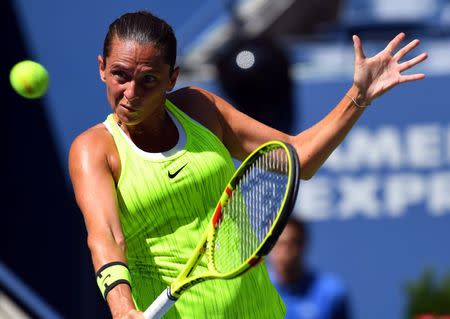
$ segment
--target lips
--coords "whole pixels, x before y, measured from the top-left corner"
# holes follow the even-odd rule
[[[137,110],[137,109],[133,107],[128,105],[120,104],[120,106],[130,112],[136,112]]]

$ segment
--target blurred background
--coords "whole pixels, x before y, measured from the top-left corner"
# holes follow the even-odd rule
[[[373,103],[344,142],[312,180],[303,182],[295,214],[309,222],[312,236],[308,251],[308,262],[317,269],[338,274],[348,288],[353,318],[406,318],[411,299],[406,288],[408,283],[419,279],[425,268],[431,270],[438,282],[450,271],[450,119],[450,0],[253,0],[231,1],[224,0],[84,1],[49,1],[6,0],[1,2],[3,39],[1,71],[2,123],[6,137],[1,158],[4,170],[0,239],[0,318],[106,318],[108,313],[95,284],[82,218],[75,203],[67,169],[67,157],[71,141],[82,131],[105,119],[110,110],[98,74],[97,55],[101,54],[104,37],[110,23],[124,12],[147,9],[163,18],[174,27],[179,43],[179,64],[183,72],[177,86],[198,85],[225,97],[239,108],[266,123],[292,133],[309,127],[325,115],[341,98],[352,83],[353,61],[352,34],[360,34],[367,56],[377,53],[400,31],[406,32],[408,41],[418,37],[423,43],[413,54],[428,51],[429,59],[413,71],[428,74],[425,80],[396,88]],[[14,63],[28,58],[41,63],[50,71],[49,92],[40,100],[25,100],[10,89],[8,74]]]

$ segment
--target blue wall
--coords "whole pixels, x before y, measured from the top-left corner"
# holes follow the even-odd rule
[[[405,301],[405,285],[407,281],[418,278],[425,266],[432,266],[441,275],[450,270],[450,257],[445,246],[450,240],[450,114],[447,93],[450,84],[450,76],[428,78],[424,81],[406,85],[383,96],[370,107],[339,149],[340,159],[332,157],[312,180],[304,183],[300,198],[304,200],[299,206],[305,217],[314,220],[312,246],[310,250],[311,263],[322,269],[335,271],[343,277],[349,287],[356,318],[401,318]],[[326,112],[348,87],[348,83],[333,82],[329,83],[303,83],[301,90],[302,113],[305,126],[312,124]]]
[[[448,100],[448,89],[450,85],[450,75],[430,76],[424,81],[403,86],[376,101],[366,112],[346,141],[314,179],[303,183],[297,213],[311,220],[313,237],[309,255],[311,264],[320,269],[337,273],[343,278],[349,288],[355,318],[401,318],[405,301],[404,285],[406,281],[418,277],[424,266],[431,265],[441,274],[450,270],[450,255],[445,247],[450,240],[450,203],[446,198],[450,193],[450,106]],[[75,136],[89,127],[103,120],[109,111],[102,84],[99,80],[96,57],[101,52],[103,39],[109,24],[114,18],[126,11],[147,8],[160,15],[173,25],[177,33],[183,33],[184,24],[202,1],[135,1],[131,4],[115,1],[89,1],[66,3],[62,1],[36,1],[16,0],[16,6],[23,22],[23,29],[33,54],[30,58],[41,62],[48,68],[51,78],[50,90],[44,99],[47,115],[53,124],[53,133],[57,143],[61,161],[65,167],[69,146]],[[297,129],[306,128],[321,118],[342,96],[351,83],[351,77],[337,80],[321,81],[301,81],[297,88]],[[214,82],[198,83],[214,91],[220,92]]]

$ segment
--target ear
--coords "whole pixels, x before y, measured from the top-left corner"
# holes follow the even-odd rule
[[[179,75],[180,69],[179,67],[175,67],[170,76],[170,81],[169,86],[167,90],[167,91],[171,91],[174,87],[176,84],[177,79]]]
[[[98,60],[99,70],[100,77],[103,82],[107,81],[106,80],[105,71],[105,66],[103,57],[100,55],[98,55],[97,60]]]

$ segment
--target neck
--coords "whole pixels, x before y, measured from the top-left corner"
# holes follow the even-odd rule
[[[140,149],[149,152],[161,152],[169,150],[177,144],[179,136],[177,128],[165,109],[166,108],[161,108],[157,111],[149,115],[146,120],[136,125],[127,125],[122,123],[116,118],[118,124],[121,128]]]
[[[287,284],[297,282],[302,278],[304,277],[305,273],[304,269],[298,264],[295,265],[295,266],[287,268],[277,270],[277,277],[278,281],[282,284]]]

